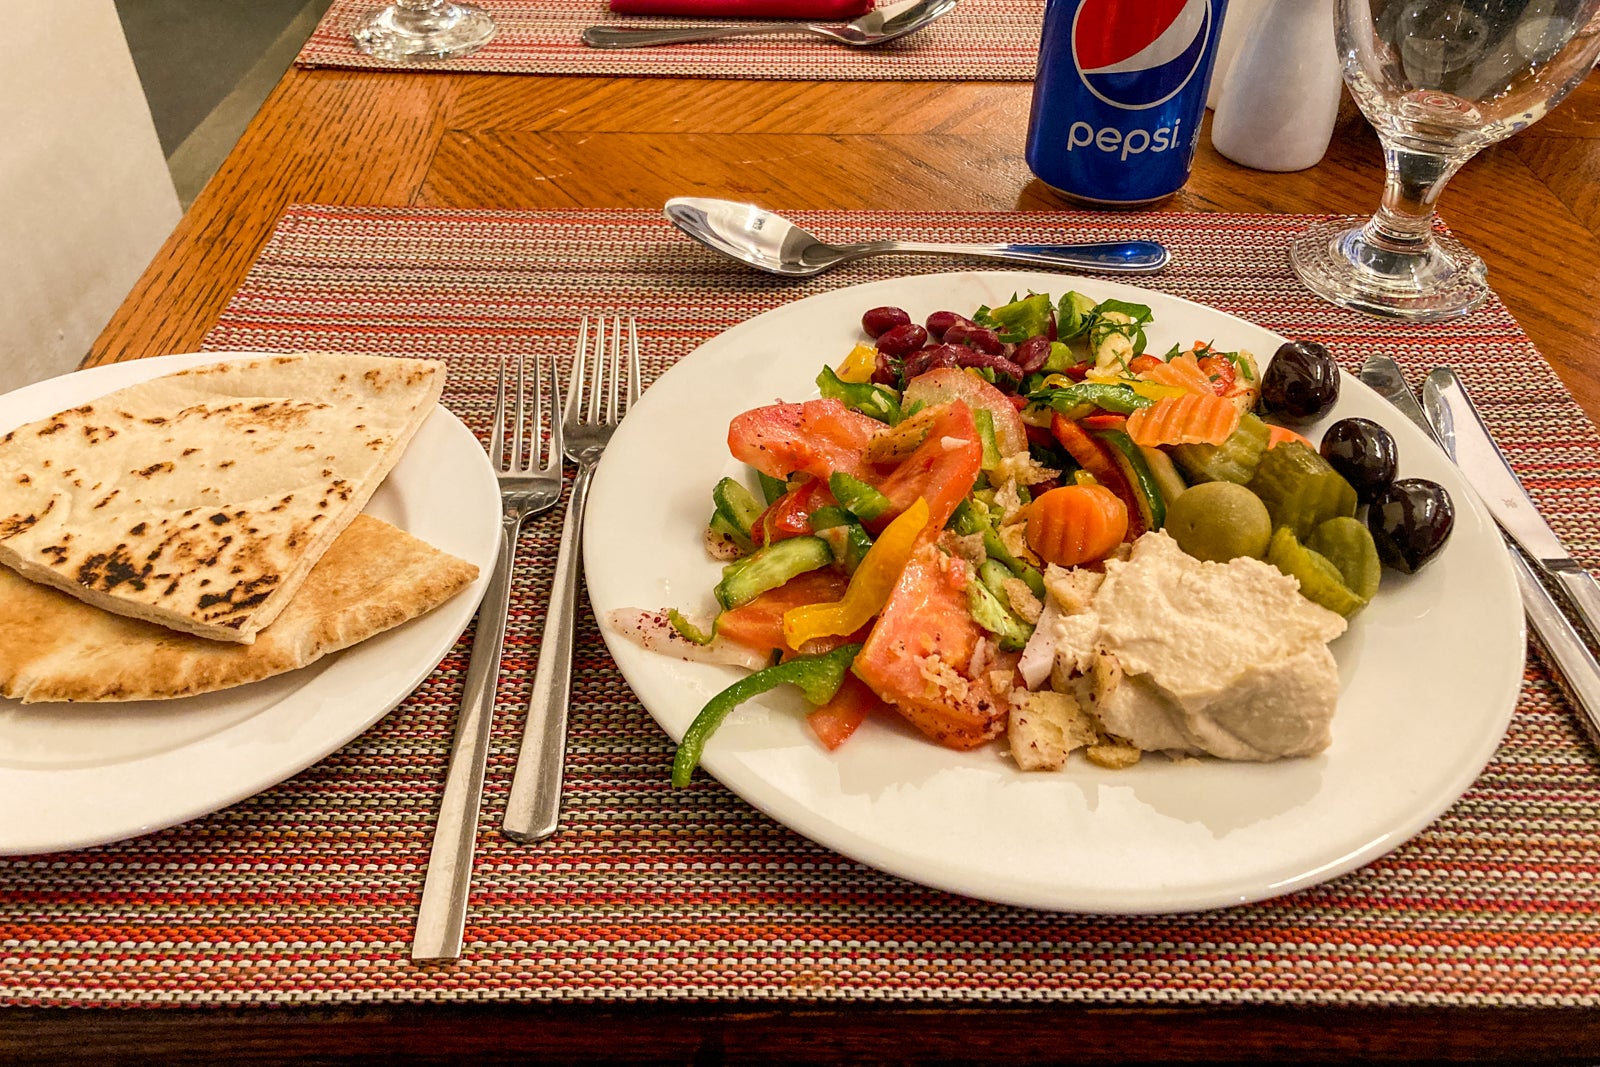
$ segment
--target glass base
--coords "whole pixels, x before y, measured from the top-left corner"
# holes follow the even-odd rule
[[[479,49],[494,36],[495,26],[489,13],[473,4],[433,1],[420,3],[413,1],[392,4],[369,14],[351,34],[358,51],[381,59],[399,62],[423,59],[446,59],[466,55]]]
[[[1344,217],[1318,223],[1290,242],[1290,261],[1303,283],[1320,296],[1340,306],[1383,317],[1422,322],[1439,321],[1462,317],[1480,306],[1490,297],[1485,264],[1475,253],[1454,239],[1436,236],[1421,249],[1403,249],[1387,246],[1367,232],[1368,218]]]

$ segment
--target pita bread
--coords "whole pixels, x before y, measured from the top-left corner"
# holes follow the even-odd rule
[[[446,372],[441,361],[311,353],[205,365],[141,383],[0,436],[0,563],[106,610],[217,640],[248,643],[280,613],[327,547],[362,509],[438,401]]]
[[[469,585],[478,568],[369,515],[359,515],[329,548],[274,623],[250,645],[217,642],[106,612],[0,567],[0,695],[28,702],[61,701],[125,701],[184,697],[233,687],[293,670],[432,610]]]

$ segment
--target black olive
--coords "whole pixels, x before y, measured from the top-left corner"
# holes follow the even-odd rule
[[[1398,459],[1397,447],[1391,434],[1380,424],[1364,418],[1347,418],[1334,423],[1323,436],[1320,447],[1321,456],[1355,488],[1359,502],[1371,503],[1377,493],[1394,481]]]
[[[1323,414],[1338,400],[1340,377],[1337,362],[1325,347],[1315,342],[1295,341],[1281,345],[1263,373],[1260,401],[1267,412],[1290,422],[1309,422]]]
[[[1453,527],[1454,509],[1448,492],[1438,484],[1428,479],[1408,478],[1395,481],[1378,493],[1368,509],[1367,522],[1383,564],[1408,574],[1415,573],[1433,558],[1447,541]]]

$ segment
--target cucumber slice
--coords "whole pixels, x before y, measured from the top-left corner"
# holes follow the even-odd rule
[[[1366,525],[1353,517],[1336,517],[1318,525],[1306,540],[1306,547],[1324,556],[1338,568],[1347,587],[1368,602],[1378,593],[1382,567],[1373,536]]]
[[[1280,526],[1274,534],[1267,553],[1267,561],[1283,573],[1297,579],[1301,594],[1311,601],[1348,618],[1365,605],[1366,601],[1345,585],[1342,575],[1337,566],[1319,553],[1302,545],[1289,528]]]
[[[786,481],[757,471],[764,501],[768,507],[788,491],[788,485]]]
[[[1266,423],[1253,414],[1245,413],[1233,434],[1220,445],[1190,444],[1174,446],[1171,450],[1172,457],[1179,468],[1194,482],[1227,481],[1243,484],[1249,483],[1268,448],[1270,431]]]
[[[716,517],[722,518],[728,526],[746,542],[751,542],[754,524],[765,508],[751,491],[731,477],[723,477],[713,488],[712,494]],[[713,529],[719,528],[713,523]]]
[[[762,593],[780,586],[799,574],[831,564],[834,558],[830,545],[820,537],[802,536],[778,541],[724,567],[722,579],[714,589],[714,595],[723,609],[731,609],[752,600]]]
[[[1166,508],[1163,497],[1142,450],[1132,440],[1125,431],[1118,430],[1095,431],[1093,435],[1110,446],[1110,454],[1129,484],[1146,530],[1158,530],[1164,526],[1166,519]]]
[[[853,575],[873,543],[872,538],[859,523],[851,521],[818,529],[817,535],[827,542],[835,560],[840,562],[846,575]]]
[[[1016,617],[995,594],[980,580],[968,582],[966,591],[969,611],[974,621],[986,630],[995,635],[1000,649],[1004,651],[1019,651],[1025,647],[1032,635],[1033,627]]]
[[[1274,526],[1290,526],[1298,540],[1304,541],[1317,526],[1333,518],[1354,516],[1357,505],[1356,491],[1319,454],[1300,442],[1289,441],[1267,451],[1262,457],[1248,485],[1266,505]]]

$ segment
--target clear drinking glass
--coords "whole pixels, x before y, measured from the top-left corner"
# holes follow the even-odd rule
[[[443,0],[395,0],[387,6],[370,12],[351,34],[359,51],[385,60],[444,59],[465,55],[479,49],[494,36],[495,26],[488,12],[474,5]]]
[[[1293,240],[1290,251],[1294,268],[1307,287],[1336,304],[1375,314],[1416,321],[1448,319],[1469,313],[1487,298],[1486,269],[1481,259],[1459,242],[1433,234],[1434,206],[1450,177],[1479,150],[1530,125],[1556,106],[1592,69],[1600,52],[1600,0],[1336,0],[1336,33],[1346,83],[1379,136],[1385,153],[1386,182],[1381,206],[1372,218],[1348,217],[1319,224]],[[1537,220],[1529,220],[1529,241],[1537,241]]]

